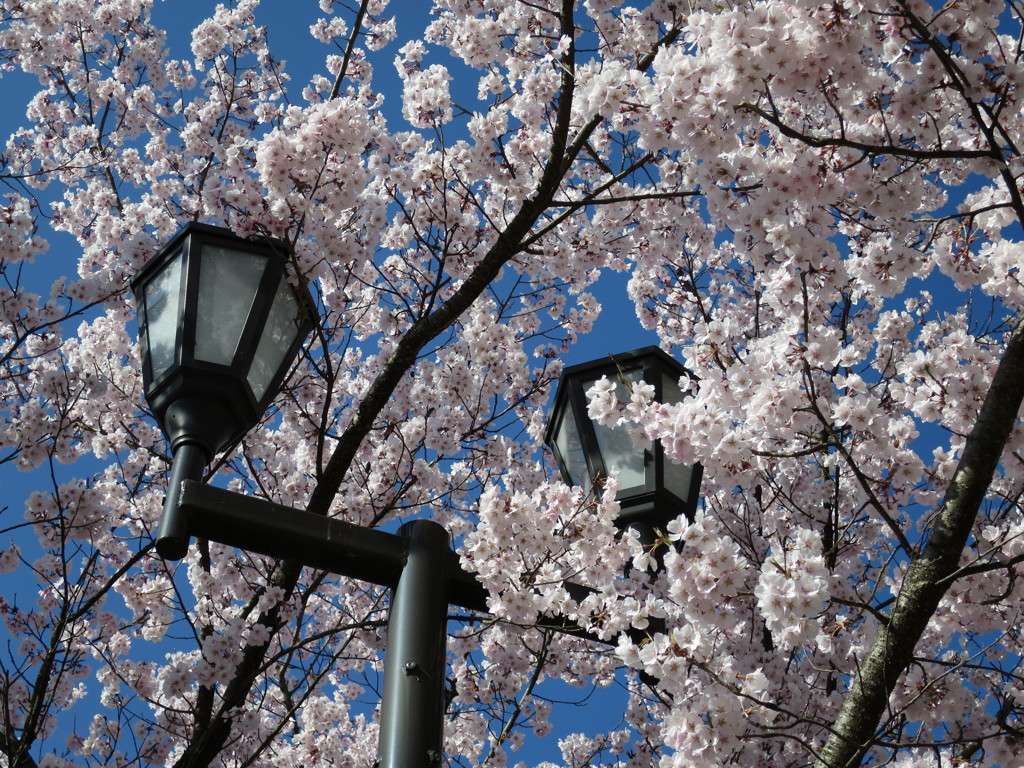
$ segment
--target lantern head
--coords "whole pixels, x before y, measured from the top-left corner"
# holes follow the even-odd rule
[[[289,283],[286,267],[290,250],[285,242],[271,239],[245,240],[222,228],[192,222],[181,228],[135,277],[131,285],[137,301],[145,397],[174,449],[184,442],[201,445],[209,459],[254,426],[272,401],[313,325],[314,304],[307,287]]]
[[[551,449],[566,483],[587,488],[614,471],[618,474],[620,488],[616,497],[620,504],[619,527],[636,525],[664,529],[668,522],[682,513],[692,520],[696,509],[702,472],[701,465],[681,465],[667,461],[660,442],[647,449],[635,447],[625,427],[611,428],[596,423],[588,416],[586,392],[604,376],[614,382],[619,401],[629,401],[631,384],[644,383],[653,386],[656,402],[677,403],[685,396],[679,385],[680,378],[693,376],[683,366],[657,347],[646,347],[565,369],[559,383],[545,441]]]

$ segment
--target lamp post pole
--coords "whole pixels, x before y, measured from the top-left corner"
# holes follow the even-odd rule
[[[155,547],[162,558],[183,559],[193,536],[384,586],[392,590],[380,725],[380,768],[435,768],[442,762],[448,606],[452,604],[477,612],[487,612],[487,593],[472,574],[463,571],[443,526],[428,520],[414,520],[392,535],[205,485],[200,480],[210,459],[252,428],[269,406],[313,325],[313,301],[306,287],[287,278],[287,244],[272,240],[245,241],[222,229],[192,222],[181,229],[132,281],[138,304],[145,396],[168,439],[175,459]],[[629,459],[621,435],[593,429],[583,414],[581,387],[606,369],[584,366],[569,385],[560,385],[549,441],[568,481],[583,486],[611,470],[633,472],[636,487],[625,497],[620,491],[624,527],[640,527],[645,543],[652,539],[652,527],[681,512],[691,516],[700,480],[699,467],[681,474],[665,472],[661,449]],[[615,358],[612,373],[627,364],[634,382],[657,376],[658,392],[669,388],[680,367],[659,350],[640,350]],[[603,643],[570,620],[558,616],[543,618],[544,626]],[[570,594],[583,598],[589,589],[566,582]],[[588,470],[581,480],[568,470]],[[604,459],[599,449],[612,449]]]
[[[160,531],[165,531],[173,520],[173,548],[166,539],[161,554],[169,559],[183,558],[192,536],[383,586],[392,589],[381,711],[378,768],[437,768],[442,758],[445,702],[447,618],[449,604],[486,614],[488,593],[473,574],[464,571],[442,525],[430,520],[415,520],[405,524],[396,534],[368,528],[207,485],[187,475],[203,458],[178,450]],[[609,644],[563,616],[541,617],[543,626],[600,643]],[[586,587],[566,582],[567,590],[581,600],[590,591]]]
[[[446,655],[448,607],[451,603],[477,612],[487,612],[486,591],[460,566],[445,528],[432,520],[417,520],[404,524],[397,534],[371,529],[210,486],[194,480],[184,480],[177,496],[174,513],[191,535],[276,558],[296,561],[311,567],[388,587],[392,590],[381,708],[379,768],[437,768],[443,753],[443,720],[445,707]]]
[[[379,742],[380,768],[399,768],[440,765],[443,752],[443,719],[445,707],[445,683],[448,599],[446,564],[450,539],[444,527],[431,520],[415,520],[403,525],[398,533],[407,543],[406,561],[397,584],[392,593],[385,660]]]
[[[478,613],[488,613],[487,592],[471,573],[464,571],[442,525],[430,520],[412,520],[394,534],[341,521],[186,479],[180,483],[173,510],[165,508],[165,516],[174,515],[185,532],[185,545],[191,535],[273,558],[295,561],[307,566],[392,589],[382,697],[378,768],[437,768],[443,755],[443,721],[445,708],[446,654],[448,605],[454,605]],[[541,617],[538,622],[547,628],[603,644],[611,644],[561,616]],[[582,601],[591,590],[567,581],[566,588],[573,597]]]
[[[233,547],[384,586],[392,589],[381,711],[379,768],[436,768],[442,758],[448,605],[455,605],[474,612],[488,613],[487,592],[471,573],[464,571],[443,527],[432,520],[415,520],[404,525],[397,534],[371,529],[185,479],[180,485],[173,510],[165,509],[165,515],[174,514],[186,532],[186,542],[191,535]],[[562,616],[540,618],[545,627],[601,643],[610,644]],[[580,585],[565,583],[569,593],[582,600],[590,590]]]

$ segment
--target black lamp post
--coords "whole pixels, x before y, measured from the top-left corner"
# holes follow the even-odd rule
[[[697,505],[702,474],[701,465],[681,465],[667,461],[660,442],[647,449],[635,448],[626,428],[611,428],[596,423],[588,417],[586,392],[604,376],[614,382],[619,401],[629,402],[631,384],[644,383],[654,386],[654,400],[661,403],[678,403],[684,398],[678,381],[693,374],[659,348],[650,346],[565,368],[559,383],[545,439],[553,453],[566,483],[587,488],[613,471],[618,472],[620,488],[616,497],[620,504],[619,527],[637,529],[645,546],[653,543],[656,529],[663,530],[670,521],[682,513],[692,520]]]
[[[193,223],[182,228],[136,277],[132,285],[137,299],[145,394],[172,447],[174,462],[156,544],[159,555],[172,561],[186,556],[191,535],[381,585],[392,589],[380,724],[380,768],[433,768],[441,764],[445,699],[445,646],[449,604],[486,613],[488,594],[472,575],[464,571],[443,527],[430,520],[411,520],[394,535],[202,484],[203,466],[255,424],[277,392],[314,320],[313,302],[306,287],[294,287],[285,276],[287,245],[275,240],[245,241],[224,229]],[[554,427],[548,432],[568,481],[582,484],[613,469],[637,481],[622,491],[623,525],[655,525],[695,506],[701,468],[667,469],[659,447],[641,460],[642,474],[628,475],[619,461],[621,441],[586,424],[586,410],[580,392],[605,372],[657,378],[658,396],[678,392],[679,365],[659,351],[618,355],[611,370],[603,363],[569,368],[557,396]],[[566,618],[543,618],[546,626],[601,642]],[[567,583],[571,594],[586,595],[587,588]],[[605,451],[582,459],[580,451]]]
[[[313,325],[313,303],[307,288],[291,285],[286,274],[287,244],[272,239],[244,240],[221,228],[191,222],[182,228],[132,280],[137,305],[145,396],[168,438],[175,459],[168,500],[156,546],[162,556],[178,560],[187,552],[188,538],[182,519],[173,512],[182,480],[199,478],[204,467],[214,455],[246,433],[265,412]]]
[[[173,561],[185,557],[192,535],[390,587],[393,601],[388,630],[392,650],[387,654],[380,732],[381,768],[426,768],[440,763],[444,706],[444,654],[449,601],[477,610],[486,611],[486,594],[471,576],[462,572],[442,525],[421,519],[405,524],[397,535],[372,530],[201,484],[204,465],[257,423],[275,395],[313,325],[314,305],[307,288],[291,285],[286,272],[288,245],[272,239],[245,241],[225,229],[193,223],[184,226],[131,282],[137,301],[145,396],[170,443],[174,461],[156,543],[158,554]]]

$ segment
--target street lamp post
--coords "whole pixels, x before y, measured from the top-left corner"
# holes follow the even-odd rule
[[[259,420],[283,381],[314,321],[313,301],[306,287],[289,282],[286,271],[287,244],[272,240],[244,241],[225,229],[193,223],[182,228],[132,281],[138,307],[145,397],[169,440],[174,458],[168,491],[155,545],[160,556],[176,561],[186,555],[191,535],[391,588],[392,592],[380,724],[380,768],[434,768],[442,762],[446,629],[449,604],[487,613],[487,591],[460,564],[443,527],[429,519],[409,522],[394,535],[202,484],[202,472],[213,456],[241,437]],[[677,475],[665,466],[659,447],[638,462],[626,460],[618,437],[586,431],[573,372],[592,378],[599,367],[575,366],[560,387],[551,437],[563,473],[587,467],[588,475],[566,475],[577,485],[626,466],[655,467],[629,498],[620,493],[624,525],[658,525],[680,513],[692,514],[700,479],[699,468]],[[662,369],[661,394],[672,393],[670,357],[648,351],[664,368],[630,353],[613,358],[627,376],[644,378]],[[549,617],[545,626],[597,640],[582,628],[561,617]],[[585,452],[612,445],[619,451],[594,458]],[[586,588],[567,583],[571,593],[586,593]]]

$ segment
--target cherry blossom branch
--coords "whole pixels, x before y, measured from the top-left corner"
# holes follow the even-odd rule
[[[743,102],[737,106],[737,110],[748,111],[756,114],[773,126],[786,137],[815,148],[825,148],[840,147],[857,150],[871,156],[888,155],[921,161],[951,159],[971,159],[994,158],[993,150],[952,149],[918,149],[890,144],[873,144],[851,140],[845,137],[832,137],[816,136],[796,130],[783,121],[776,107],[770,112],[750,102]]]
[[[878,498],[871,485],[870,480],[863,472],[842,440],[834,439],[831,443],[841,455],[867,497],[869,504],[888,527],[904,550],[909,554],[915,551],[896,519],[889,512]],[[819,407],[809,363],[805,362],[804,373],[809,403],[806,409],[815,415],[827,433],[831,435],[835,434],[835,427]],[[805,313],[806,311],[806,294],[805,296]]]
[[[1020,154],[1013,141],[991,112],[987,113],[988,121],[982,113],[985,106],[984,102],[973,94],[972,80],[955,61],[948,48],[937,39],[925,21],[912,10],[906,0],[898,0],[902,15],[919,39],[924,42],[940,62],[950,77],[949,85],[959,93],[979,128],[984,134],[992,150],[996,150],[995,131],[999,132],[1010,151],[1016,155]],[[1002,151],[998,151],[994,158],[1002,160]]]
[[[35,766],[29,751],[41,735],[47,713],[52,704],[52,691],[67,672],[69,663],[68,628],[81,621],[109,592],[121,577],[149,554],[147,547],[130,559],[104,582],[95,594],[78,605],[73,605],[77,590],[68,590],[65,571],[65,588],[60,590],[62,597],[58,616],[49,632],[50,639],[39,659],[35,661],[39,667],[20,726],[21,736],[16,738],[10,726],[12,711],[7,697],[10,687],[10,678],[6,679],[1,687],[3,692],[4,733],[0,737],[0,751],[6,755],[12,766]],[[83,566],[79,584],[89,580],[98,560],[98,553],[94,553]]]
[[[543,632],[541,649],[536,653],[536,661],[530,679],[515,704],[512,713],[506,722],[500,734],[494,743],[495,748],[499,746],[509,738],[522,712],[526,702],[532,694],[540,680],[544,669],[548,651],[548,647],[553,633],[549,630]],[[484,763],[488,762],[485,757]]]
[[[36,761],[25,751],[16,746],[17,742],[9,732],[9,719],[5,717],[3,731],[0,731],[0,753],[6,755],[10,761],[10,768],[38,768]],[[6,715],[10,710],[10,704],[4,701],[2,710]],[[6,690],[6,685],[2,687]]]
[[[884,601],[878,606],[874,606],[864,601],[859,601],[849,600],[836,596],[832,596],[831,602],[841,605],[860,609],[869,613],[881,624],[887,624],[889,620],[887,615],[883,612],[884,608],[890,604],[894,598]]]
[[[908,700],[902,703],[901,708],[905,711],[928,694],[929,691],[934,691],[939,683],[961,669],[969,667],[971,659],[983,658],[986,651],[996,647],[1003,638],[999,637],[990,641],[987,646],[976,651],[967,659],[950,663],[938,664],[941,671],[935,676],[919,687]],[[925,674],[924,665],[931,665],[932,660],[913,658],[909,663],[918,665]],[[959,743],[957,740],[951,743]]]
[[[520,252],[527,235],[549,205],[568,166],[598,124],[593,121],[581,130],[572,147],[568,143],[575,83],[574,48],[571,44],[561,60],[561,83],[549,157],[536,190],[498,237],[494,245],[450,298],[432,313],[415,321],[403,337],[358,405],[349,426],[341,436],[309,501],[308,510],[317,514],[326,514],[360,445],[402,379],[413,365],[420,351],[460,317],[497,276],[503,265]],[[562,33],[572,39],[576,30],[572,18],[572,1],[562,0]]]
[[[329,99],[335,99],[340,93],[342,83],[347,74],[348,67],[355,48],[356,39],[362,27],[363,21],[367,12],[369,0],[361,0],[360,4],[353,22],[353,27],[343,55],[343,60],[330,93]]]
[[[913,657],[913,651],[948,588],[950,576],[957,572],[959,559],[992,479],[1024,398],[1024,318],[1020,318],[1011,333],[973,429],[967,438],[963,453],[948,487],[923,551],[909,565],[887,625],[882,626],[859,671],[853,678],[830,735],[816,763],[819,768],[852,768],[858,765],[871,746],[876,729],[886,710],[890,695]]]
[[[1006,162],[1006,155],[1020,157],[1020,151],[999,121],[991,112],[987,113],[990,119],[986,120],[983,114],[981,101],[970,96],[971,88],[971,80],[956,63],[950,53],[931,31],[926,23],[912,11],[905,0],[899,0],[903,15],[909,22],[914,31],[925,43],[940,62],[953,81],[953,86],[962,97],[979,129],[989,144],[988,156],[999,163],[999,175],[1010,198],[1012,207],[1016,214],[1018,221],[1024,221],[1024,198],[1015,179]],[[1000,134],[1006,146],[1001,148],[996,138],[996,131]]]
[[[286,683],[283,679],[279,680],[279,687],[286,698],[286,710],[281,712],[273,728],[269,729],[263,739],[259,748],[253,750],[251,754],[239,764],[240,768],[245,768],[265,756],[265,750],[269,749],[284,730],[290,718],[294,718],[301,710],[316,689],[316,684],[327,678],[334,670],[336,663],[351,640],[351,636],[341,647],[325,660],[320,669],[314,673],[312,681],[308,681],[304,688],[305,693],[296,700],[288,693]],[[368,620],[343,624],[313,634],[301,639],[297,645],[268,658],[263,671],[268,670],[272,665],[292,656],[299,646],[310,645],[317,640],[336,636],[342,632],[373,628],[382,628],[387,626],[387,619]],[[279,668],[282,678],[291,665],[285,663]]]
[[[698,190],[686,190],[675,192],[661,192],[641,193],[630,195],[599,197],[600,193],[633,173],[642,165],[640,161],[630,168],[617,175],[614,179],[578,201],[552,200],[552,206],[569,208],[573,211],[592,205],[596,205],[612,203],[641,202],[652,200],[671,200],[689,197],[702,196],[702,192]],[[648,156],[646,160],[652,159]]]
[[[1013,566],[1024,563],[1024,553],[1000,562],[991,562],[965,566],[944,578],[942,583],[948,586],[957,580],[967,576],[990,572],[996,570],[1010,570]]]

